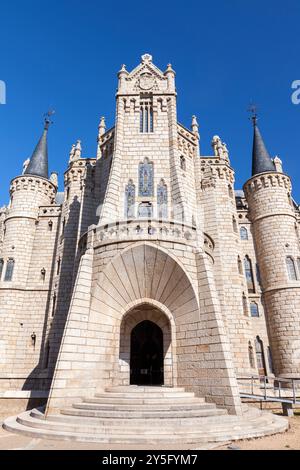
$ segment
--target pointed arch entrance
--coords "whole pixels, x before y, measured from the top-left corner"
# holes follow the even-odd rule
[[[175,364],[175,360],[173,352],[175,340],[174,337],[175,333],[172,329],[171,323],[166,314],[154,305],[147,303],[142,303],[129,311],[122,319],[120,331],[119,370],[119,375],[122,385],[166,385],[170,386],[175,385],[174,379]]]
[[[148,320],[144,320],[134,327],[131,332],[130,351],[130,385],[164,385],[164,373],[163,368],[164,364],[163,343],[163,332],[160,327],[153,322]]]

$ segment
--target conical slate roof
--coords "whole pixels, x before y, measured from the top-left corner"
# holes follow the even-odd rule
[[[49,178],[48,171],[48,160],[47,139],[47,135],[50,122],[46,119],[44,130],[42,135],[33,153],[29,163],[24,174],[28,174],[42,177],[47,179]]]
[[[252,163],[252,176],[256,176],[254,175],[265,172],[276,171],[275,166],[267,150],[260,132],[255,120],[254,122],[254,135],[253,140]]]

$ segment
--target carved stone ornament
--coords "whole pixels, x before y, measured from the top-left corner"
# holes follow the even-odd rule
[[[154,85],[154,78],[151,74],[146,72],[141,75],[139,81],[139,85],[141,89],[148,90],[152,89]]]

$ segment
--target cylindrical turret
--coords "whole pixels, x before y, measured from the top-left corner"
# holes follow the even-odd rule
[[[295,226],[296,222],[295,212],[291,201],[291,184],[290,179],[286,174],[275,172],[275,167],[265,147],[255,121],[254,126],[253,167],[253,177],[243,186],[249,207],[257,258],[261,275],[262,289],[274,366],[276,375],[283,377],[300,377],[300,260],[299,241]],[[259,169],[259,173],[255,173],[255,169]]]

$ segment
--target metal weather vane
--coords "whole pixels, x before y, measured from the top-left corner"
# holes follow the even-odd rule
[[[257,110],[258,112],[258,106],[256,104],[252,103],[250,103],[249,108],[247,110],[250,114],[251,112],[251,117],[248,119],[251,119],[253,123],[254,127],[256,124],[258,119],[258,115]]]
[[[53,120],[52,122],[51,117],[52,116],[55,114],[55,110],[51,109],[49,109],[44,115],[45,129],[48,129],[51,124],[53,124]]]

